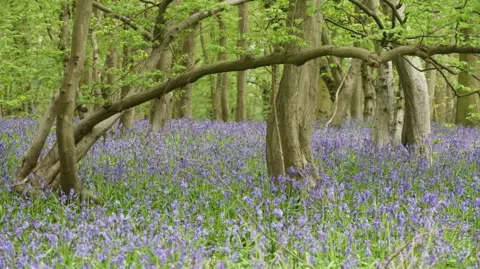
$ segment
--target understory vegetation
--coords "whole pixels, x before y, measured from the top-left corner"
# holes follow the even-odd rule
[[[299,191],[303,184],[286,179],[272,180],[266,177],[265,150],[265,123],[227,123],[172,120],[159,133],[150,133],[148,122],[138,122],[130,132],[122,133],[116,128],[99,141],[79,164],[79,177],[84,186],[106,200],[104,207],[78,202],[68,203],[54,195],[43,193],[31,198],[11,193],[12,176],[18,160],[32,138],[36,121],[29,119],[0,119],[0,268],[199,268],[459,268],[479,268],[480,217],[480,130],[473,128],[447,128],[433,125],[433,133],[429,140],[430,157],[412,157],[403,146],[378,148],[370,137],[370,129],[364,124],[351,122],[340,128],[326,128],[319,124],[315,129],[312,144],[321,179],[310,191]],[[46,143],[50,145],[55,141],[53,133]]]

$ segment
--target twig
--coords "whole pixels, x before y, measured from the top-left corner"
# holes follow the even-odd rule
[[[359,35],[363,37],[367,37],[368,35],[364,33],[358,31],[345,26],[339,23],[327,18],[325,18],[325,21],[333,24],[339,27],[355,34]]]

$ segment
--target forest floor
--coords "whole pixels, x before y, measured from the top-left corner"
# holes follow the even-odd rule
[[[276,183],[265,176],[265,123],[219,123],[188,121],[171,121],[163,131],[151,135],[147,122],[138,122],[132,131],[126,134],[113,131],[97,143],[79,165],[79,175],[85,187],[95,192],[107,201],[104,206],[65,202],[50,193],[36,199],[29,199],[11,193],[8,187],[18,159],[26,148],[33,134],[35,121],[27,119],[0,119],[0,268],[289,268],[382,268],[387,265],[391,268],[479,268],[480,220],[480,129],[434,127],[432,137],[427,141],[431,152],[429,158],[413,157],[402,147],[376,149],[370,138],[370,130],[366,126],[350,123],[340,129],[317,128],[313,140],[313,149],[322,179],[309,192],[297,191],[303,183],[296,183],[287,196],[286,180]],[[51,145],[55,141],[52,135],[47,142]]]

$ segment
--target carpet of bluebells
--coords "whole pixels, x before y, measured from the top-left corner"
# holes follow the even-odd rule
[[[28,119],[0,119],[0,268],[383,268],[388,264],[388,268],[480,268],[480,139],[480,129],[434,127],[432,136],[427,142],[431,150],[428,158],[412,156],[403,147],[378,149],[371,141],[369,128],[361,124],[350,123],[340,129],[315,128],[313,148],[321,178],[315,187],[305,192],[300,181],[289,184],[287,179],[274,181],[266,177],[264,123],[219,123],[188,121],[171,121],[163,131],[151,134],[147,122],[138,122],[132,131],[122,134],[118,129],[101,138],[79,165],[79,175],[85,187],[95,192],[107,201],[103,207],[78,202],[68,203],[55,195],[47,194],[33,199],[10,193],[11,176],[34,131],[36,121]],[[55,141],[52,135],[48,140],[49,146]]]

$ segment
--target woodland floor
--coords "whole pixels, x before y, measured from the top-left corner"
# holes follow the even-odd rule
[[[36,122],[28,119],[0,119],[0,268],[302,268],[377,268],[389,263],[390,268],[479,268],[480,220],[480,129],[434,127],[430,141],[432,162],[410,156],[404,148],[377,148],[373,146],[368,127],[351,123],[340,129],[318,128],[313,137],[313,147],[322,179],[310,193],[296,192],[287,199],[285,185],[265,178],[265,123],[219,123],[188,121],[171,121],[164,131],[149,135],[147,122],[139,122],[129,134],[112,133],[99,141],[79,165],[80,178],[85,186],[108,201],[104,207],[74,203],[66,204],[49,193],[37,199],[28,199],[12,194],[8,188],[14,168],[32,136]]]

